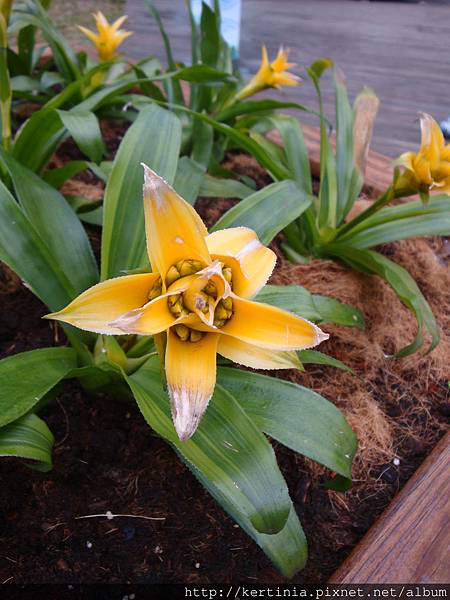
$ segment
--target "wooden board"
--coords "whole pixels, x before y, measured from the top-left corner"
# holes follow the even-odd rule
[[[331,578],[330,583],[448,583],[450,571],[450,476],[450,431],[441,441],[399,493],[348,558]]]

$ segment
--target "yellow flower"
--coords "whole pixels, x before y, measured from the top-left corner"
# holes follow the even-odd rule
[[[444,137],[438,124],[430,115],[423,113],[420,118],[421,130],[421,146],[418,153],[408,152],[400,156],[396,163],[405,169],[396,182],[396,189],[406,189],[419,192],[426,199],[430,191],[450,192],[450,144],[445,145]]]
[[[100,10],[94,16],[95,21],[98,33],[95,33],[85,27],[77,26],[95,46],[98,52],[100,61],[106,62],[111,60],[117,56],[116,50],[124,40],[134,33],[118,29],[128,17],[124,16],[117,19],[114,23],[110,25]]]
[[[147,245],[152,272],[119,277],[107,280],[88,289],[61,311],[47,316],[89,331],[109,335],[134,334],[148,336],[166,333],[165,368],[175,428],[181,440],[189,438],[195,431],[213,393],[216,379],[216,353],[245,366],[260,369],[277,369],[299,367],[299,362],[295,350],[311,347],[328,338],[316,325],[284,310],[250,300],[265,285],[275,265],[276,257],[273,251],[262,245],[254,231],[244,227],[225,229],[209,234],[196,211],[185,201],[158,175],[143,164],[145,170],[144,205]]]
[[[276,59],[271,63],[269,63],[266,46],[262,45],[262,58],[260,68],[247,85],[238,93],[237,98],[241,100],[269,87],[279,88],[281,86],[298,86],[300,78],[287,71],[296,65],[293,63],[287,63],[289,51],[280,46]]]

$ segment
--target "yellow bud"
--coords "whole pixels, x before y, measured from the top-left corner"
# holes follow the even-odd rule
[[[203,333],[199,331],[193,330],[191,328],[190,333],[190,342],[197,342],[203,337]]]
[[[182,324],[180,324],[174,326],[175,332],[179,338],[183,341],[187,341],[189,338],[191,331],[188,327]]]
[[[173,266],[171,266],[166,275],[166,285],[169,286],[175,281],[179,279],[181,277],[180,273],[174,264]]]
[[[229,267],[225,267],[222,269],[222,273],[226,281],[230,284],[231,284],[232,278],[232,269]]]
[[[232,299],[229,297],[225,298],[223,298],[221,302],[225,309],[227,309],[227,311],[232,311],[233,303],[232,304]]]

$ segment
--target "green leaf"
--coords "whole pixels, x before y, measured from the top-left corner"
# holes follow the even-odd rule
[[[233,394],[244,410],[259,429],[293,450],[310,458],[347,478],[351,478],[351,465],[357,446],[356,437],[340,411],[331,402],[309,389],[287,381],[250,372],[221,366],[218,370],[218,383]]]
[[[170,442],[196,475],[199,471],[205,480],[212,483],[226,499],[232,516],[245,519],[260,533],[278,533],[285,525],[292,505],[286,485],[278,468],[273,450],[268,442],[241,408],[234,397],[218,386],[198,429],[192,438],[182,443],[178,438],[170,416],[169,399],[161,384],[159,358],[150,360],[134,374],[126,378],[146,420],[153,429]]]
[[[292,176],[308,194],[313,194],[309,155],[300,123],[296,118],[286,115],[275,115],[264,120],[272,126],[270,127],[277,129],[280,134],[283,144],[288,166],[291,172]]]
[[[383,224],[419,216],[439,214],[447,214],[450,210],[450,199],[448,195],[444,194],[431,197],[428,203],[424,204],[421,200],[413,201],[391,206],[387,206],[368,217],[363,221],[353,227],[346,233],[339,235],[339,241],[347,240],[347,238],[363,230],[376,227]],[[397,226],[401,229],[401,222]]]
[[[232,227],[245,226],[255,230],[263,244],[268,244],[282,229],[306,210],[311,203],[311,199],[293,180],[284,180],[270,185],[249,196],[224,214],[212,229],[217,230]]]
[[[23,417],[19,420],[0,429],[0,456],[7,457],[17,457],[31,460],[36,462],[30,466],[35,469],[44,472],[51,470],[52,466],[52,459],[51,454],[54,441],[54,437],[44,421],[32,413]]]
[[[0,260],[6,263],[39,298],[53,310],[58,310],[68,304],[72,298],[72,287],[45,243],[32,225],[22,209],[0,180]]]
[[[215,118],[219,121],[226,122],[235,119],[236,117],[245,115],[269,112],[279,109],[296,109],[308,112],[313,112],[304,105],[292,102],[286,102],[267,99],[265,100],[238,102],[220,112]]]
[[[319,295],[312,294],[302,286],[296,285],[288,285],[284,286],[272,285],[266,285],[256,296],[257,301],[263,302],[294,313],[316,323],[331,323],[363,329],[365,325],[363,316],[361,312],[353,306],[342,303],[334,299]]]
[[[363,315],[360,310],[353,306],[341,302],[333,298],[314,294],[313,297],[314,304],[321,316],[321,322],[332,323],[349,327],[355,327],[361,330],[365,329],[365,323]]]
[[[222,179],[210,176],[207,173],[204,177],[199,193],[199,195],[205,197],[236,198],[243,199],[253,194],[255,190],[236,180],[232,179]]]
[[[41,109],[33,114],[26,122],[17,134],[13,148],[13,157],[24,166],[35,172],[40,172],[50,159],[59,144],[67,137],[67,130],[62,126],[60,118],[55,110],[47,109]]]
[[[2,383],[0,390],[0,428],[21,417],[27,413],[76,366],[76,353],[72,348],[44,348],[21,353],[4,359],[0,361],[0,376]]]
[[[58,189],[68,180],[72,178],[79,173],[89,168],[88,162],[83,160],[72,160],[64,164],[64,166],[47,171],[43,176],[43,179],[54,188]]]
[[[363,250],[342,244],[327,245],[327,254],[339,258],[352,267],[366,273],[377,274],[391,286],[404,304],[414,313],[418,324],[418,332],[413,342],[397,352],[396,356],[400,357],[412,354],[423,345],[423,330],[427,329],[431,337],[431,343],[428,349],[429,353],[436,347],[439,341],[439,329],[430,307],[411,275],[403,268],[379,253],[369,250]]]
[[[98,282],[98,274],[96,262],[86,233],[75,213],[67,203],[61,194],[35,174],[18,163],[14,158],[0,150],[0,159],[5,164],[12,179],[18,199],[29,221],[42,240],[52,257],[56,270],[61,272],[68,283],[67,290],[73,298],[89,287]],[[23,256],[17,257],[18,261],[30,260],[30,256],[27,251]],[[30,286],[34,284],[29,280]]]
[[[303,364],[316,364],[334,367],[347,372],[354,374],[354,371],[343,362],[335,358],[321,352],[314,350],[303,350],[298,352],[298,356]]]
[[[175,178],[173,186],[179,195],[192,205],[194,205],[199,193],[204,178],[205,170],[203,166],[187,156],[184,156],[179,159]]]
[[[58,110],[57,112],[66,128],[82,152],[94,162],[99,163],[102,159],[105,149],[97,117],[91,111],[68,111]]]
[[[448,206],[446,211],[437,211],[433,213],[426,213],[411,217],[406,217],[370,227],[366,227],[357,233],[350,232],[338,241],[345,240],[345,243],[357,248],[368,248],[390,242],[413,237],[424,236],[446,236],[450,235],[450,198],[447,200]]]
[[[236,79],[230,75],[230,74],[216,69],[205,64],[197,64],[192,66],[183,68],[177,71],[174,79],[206,84],[209,83],[214,84],[233,81]]]
[[[203,2],[200,22],[201,42],[201,55],[202,63],[214,68],[218,65],[220,54],[220,23],[219,16],[205,3]]]
[[[177,166],[181,140],[181,123],[173,113],[154,105],[143,109],[134,123],[128,130],[119,147],[108,182],[104,198],[104,214],[102,244],[102,279],[120,275],[123,271],[148,265],[144,228],[144,218],[142,194],[143,174],[142,161],[170,183],[174,182]]]

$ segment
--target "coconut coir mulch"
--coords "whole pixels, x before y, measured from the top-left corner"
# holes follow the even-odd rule
[[[0,582],[22,583],[69,582],[198,583],[237,582],[274,583],[285,581],[257,547],[216,504],[169,447],[148,428],[134,404],[117,402],[105,396],[91,397],[73,381],[62,388],[55,403],[41,412],[56,436],[53,471],[44,475],[30,470],[14,459],[0,462]],[[450,278],[448,242],[440,239],[417,239],[389,244],[381,250],[410,271],[430,303],[439,322],[442,336],[440,346],[430,355],[394,360],[385,356],[410,341],[415,333],[415,319],[380,278],[361,275],[331,261],[315,261],[308,265],[293,265],[285,261],[274,243],[280,262],[270,282],[280,284],[301,284],[313,292],[325,294],[355,305],[363,311],[367,325],[365,331],[326,325],[322,327],[332,336],[320,349],[346,362],[358,373],[356,377],[330,367],[308,366],[305,374],[287,370],[275,374],[310,387],[334,402],[344,413],[357,434],[360,446],[354,462],[354,487],[344,495],[321,488],[327,470],[275,443],[275,451],[309,540],[310,556],[306,569],[294,577],[293,582],[324,582],[332,574],[443,434],[449,414],[448,391],[450,344]],[[2,357],[33,348],[64,343],[61,331],[40,318],[47,310],[5,267],[1,272],[0,352]],[[198,207],[207,224],[212,224],[233,201],[199,200]],[[240,157],[231,164],[263,184],[264,174],[250,160]],[[108,512],[142,517],[76,519],[81,516]],[[91,235],[98,241],[98,232]]]

